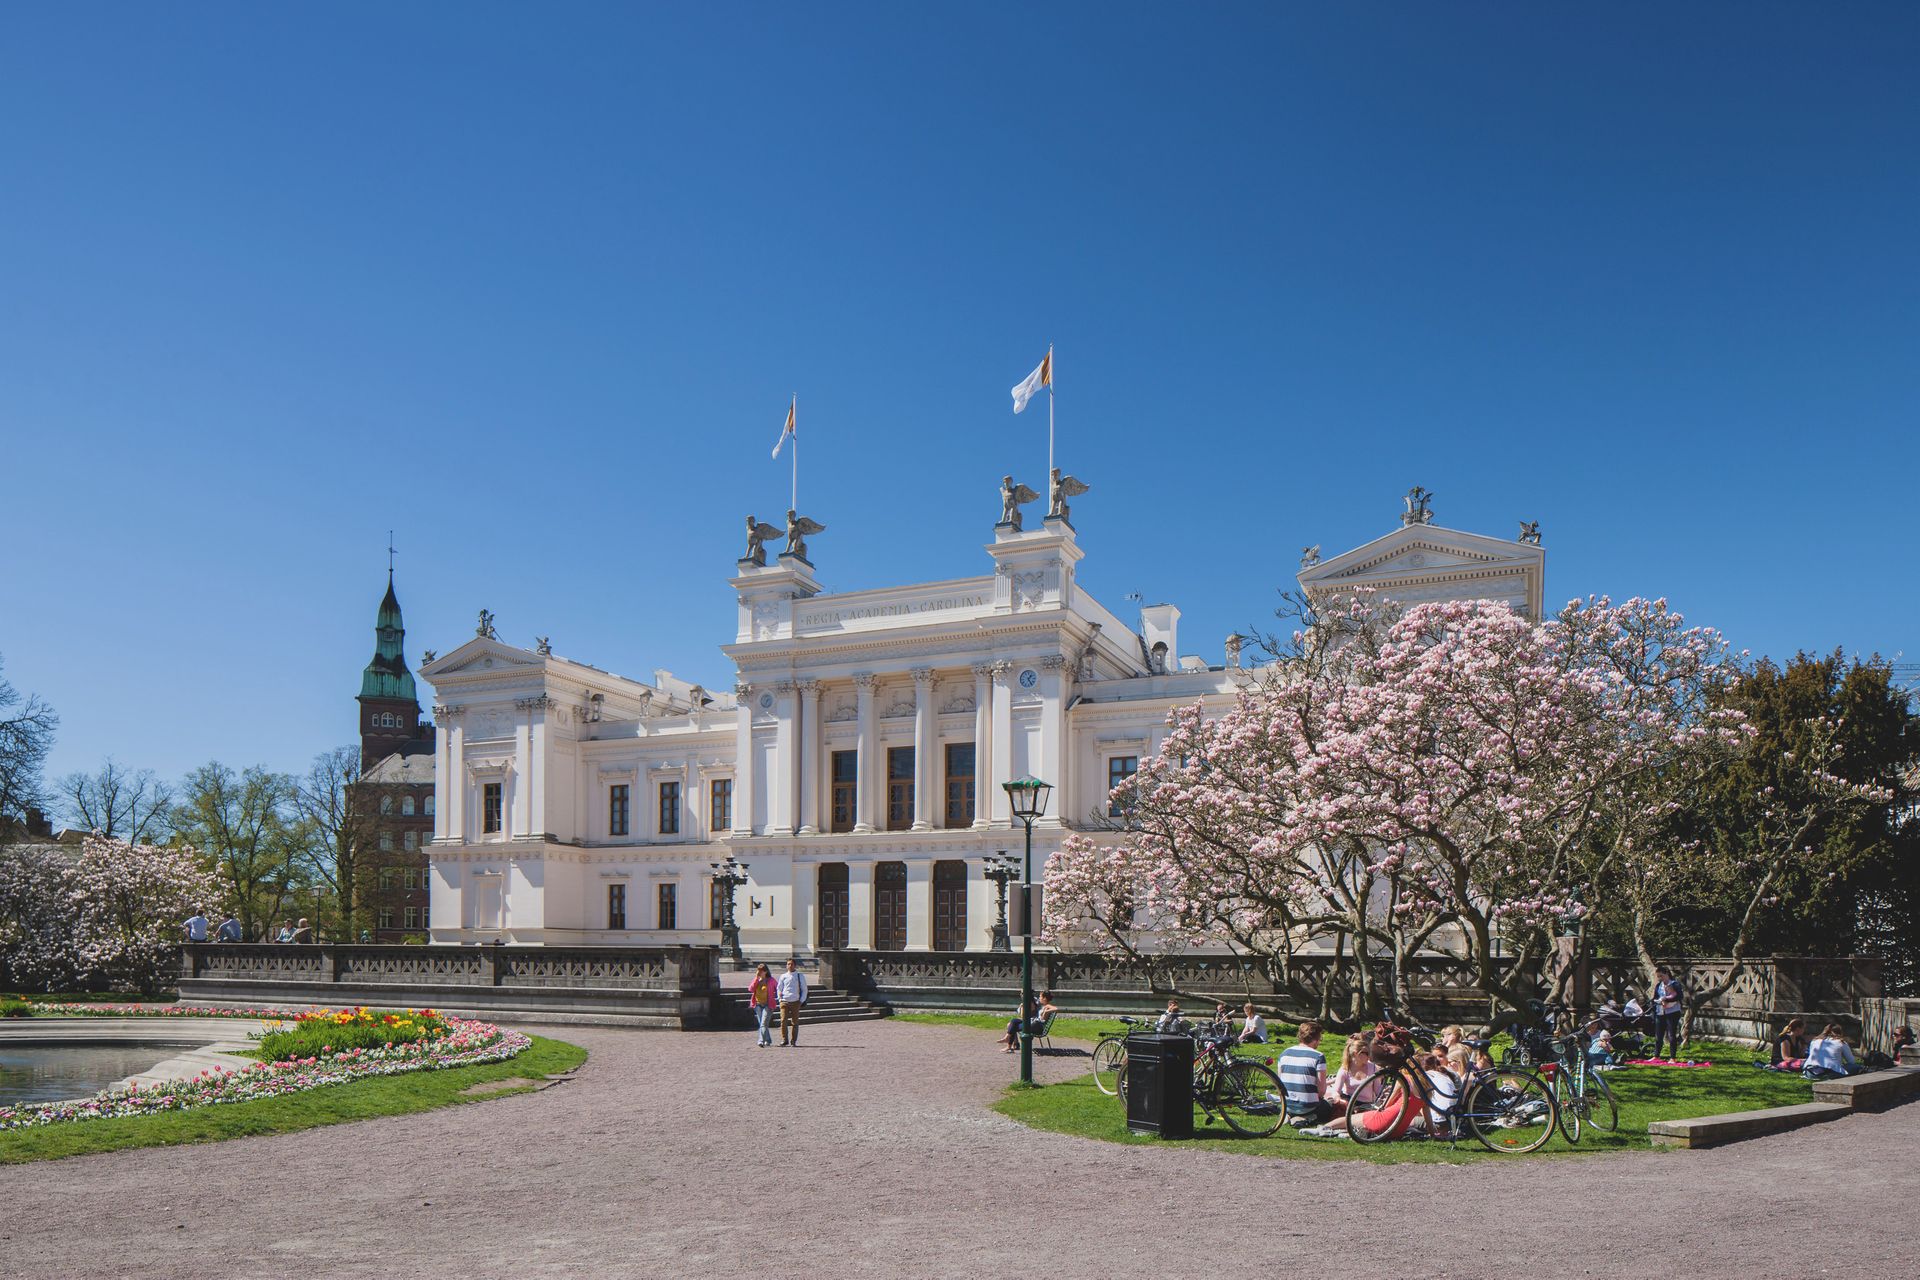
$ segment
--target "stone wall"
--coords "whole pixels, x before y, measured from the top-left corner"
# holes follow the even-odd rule
[[[1249,1000],[1264,1011],[1300,1012],[1301,998],[1284,994],[1253,964],[1230,956],[1208,955],[1163,958],[1152,966],[1087,954],[1035,952],[1034,987],[1052,991],[1062,1007],[1077,1014],[1140,1014],[1159,1008],[1174,994],[1193,1007],[1221,1000],[1237,1008]],[[897,1008],[1009,1012],[1019,1003],[1021,957],[1016,953],[959,953],[842,951],[822,953],[820,984]],[[1790,1015],[1858,1018],[1863,1003],[1880,995],[1878,960],[1778,957],[1749,962],[1730,987],[1696,1016],[1696,1033],[1761,1043]],[[1486,1021],[1492,1009],[1468,965],[1444,955],[1422,955],[1414,959],[1409,977],[1413,1017],[1429,1023]],[[1353,963],[1326,956],[1297,957],[1292,971],[1297,984],[1315,997],[1330,988],[1335,1015],[1346,1012],[1356,976]],[[1587,976],[1574,986],[1594,1004],[1630,989],[1644,994],[1647,984],[1634,961],[1586,960]],[[1697,990],[1721,980],[1734,963],[1727,958],[1663,959],[1684,986]],[[1374,976],[1382,990],[1389,989],[1391,972],[1382,961]]]
[[[397,946],[373,945],[203,944],[183,947],[179,988],[182,1003],[218,1006],[335,1007],[350,1005],[429,1008],[500,1021],[615,1024],[684,1029],[707,1026],[718,985],[718,950],[710,947]]]

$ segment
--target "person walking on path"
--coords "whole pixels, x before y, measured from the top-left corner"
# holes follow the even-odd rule
[[[758,965],[750,989],[750,1008],[757,1022],[757,1034],[756,1047],[771,1047],[771,1026],[774,1009],[775,993],[775,982],[767,965],[763,963]]]
[[[779,1005],[781,1034],[781,1047],[797,1046],[802,1007],[807,999],[807,984],[804,975],[799,972],[796,960],[789,958],[783,971],[777,979],[775,995]]]
[[[205,943],[208,939],[209,922],[202,909],[196,908],[194,912],[183,924],[188,943]]]
[[[1662,1043],[1670,1043],[1672,1060],[1680,1059],[1680,1034],[1683,1000],[1682,990],[1668,969],[1662,968],[1656,971],[1657,980],[1651,997],[1655,1012],[1655,1042],[1653,1056],[1659,1059]]]

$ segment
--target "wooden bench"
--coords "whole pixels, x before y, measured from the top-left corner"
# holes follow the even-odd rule
[[[1851,1115],[1851,1107],[1829,1102],[1816,1102],[1804,1104],[1713,1116],[1656,1121],[1647,1126],[1653,1146],[1699,1149],[1786,1131]]]
[[[1815,1081],[1811,1088],[1816,1102],[1841,1105],[1858,1111],[1880,1111],[1920,1096],[1920,1070],[1898,1068],[1832,1079]]]

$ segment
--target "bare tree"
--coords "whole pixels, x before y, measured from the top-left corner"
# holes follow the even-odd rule
[[[28,808],[44,808],[46,797],[41,772],[59,720],[51,706],[34,694],[22,695],[0,674],[0,820],[24,818]]]
[[[129,771],[109,758],[96,774],[70,773],[58,781],[55,788],[71,822],[79,828],[135,844],[153,843],[165,837],[173,801],[172,788],[156,780],[151,770]]]
[[[359,935],[357,871],[375,840],[375,802],[371,788],[359,783],[361,753],[357,745],[346,745],[317,755],[306,777],[296,785],[292,803],[306,835],[301,852],[312,878],[332,889],[340,906],[342,935],[351,940]]]

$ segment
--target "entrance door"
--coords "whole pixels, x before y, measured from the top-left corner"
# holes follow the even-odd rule
[[[943,859],[935,864],[933,878],[933,950],[938,951],[960,951],[966,949],[968,878],[966,862]]]
[[[819,914],[817,948],[824,951],[847,948],[850,936],[850,908],[848,867],[843,863],[826,863],[819,866],[817,883]]]
[[[904,862],[882,862],[875,867],[874,896],[875,950],[880,951],[904,951],[907,940],[907,909],[906,868]]]
[[[473,928],[481,930],[502,928],[503,902],[503,877],[496,875],[480,875],[473,880],[476,897]]]

